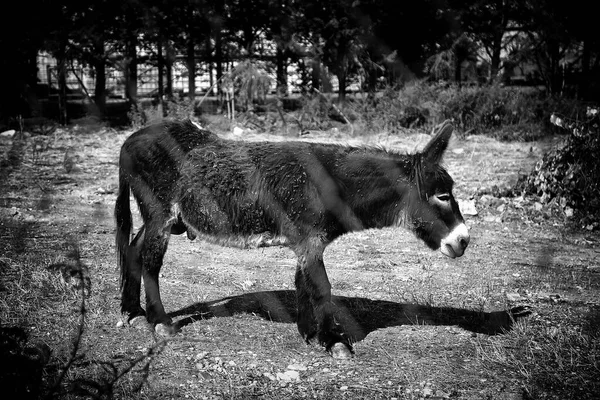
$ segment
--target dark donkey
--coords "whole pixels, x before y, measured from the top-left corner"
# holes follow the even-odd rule
[[[165,312],[160,296],[158,278],[170,235],[187,232],[190,239],[197,237],[225,245],[247,248],[276,245],[288,245],[298,257],[295,279],[298,313],[298,330],[307,341],[315,337],[334,357],[349,357],[353,353],[350,341],[334,317],[335,307],[331,300],[331,287],[323,262],[323,249],[336,238],[348,232],[388,226],[406,226],[430,247],[452,258],[462,256],[470,240],[469,233],[452,193],[453,181],[440,162],[451,136],[453,126],[447,121],[434,129],[434,136],[421,153],[404,155],[373,147],[356,147],[295,141],[281,142],[252,142],[225,140],[188,122],[164,122],[139,130],[126,140],[120,152],[119,189],[115,210],[117,228],[116,241],[121,272],[123,321],[127,323],[144,316],[159,334],[174,334],[176,329]],[[130,190],[137,201],[144,224],[130,244],[132,217],[130,209]],[[139,305],[142,276],[146,295],[146,311]]]

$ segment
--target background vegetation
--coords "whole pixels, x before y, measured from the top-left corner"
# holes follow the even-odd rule
[[[92,112],[101,117],[107,113],[107,71],[113,67],[122,72],[126,98],[132,108],[138,105],[138,63],[152,64],[158,68],[157,101],[173,96],[173,64],[176,59],[186,61],[189,99],[195,100],[197,92],[195,76],[203,69],[212,71],[211,78],[223,108],[227,89],[232,87],[256,100],[260,98],[258,89],[265,83],[252,69],[257,65],[273,79],[268,88],[283,97],[292,88],[302,93],[331,92],[337,85],[338,102],[344,104],[348,90],[372,94],[387,88],[398,88],[416,78],[455,83],[458,87],[467,84],[522,83],[543,87],[546,96],[565,96],[587,100],[597,100],[600,94],[599,65],[600,44],[586,3],[579,0],[564,2],[545,0],[505,0],[485,1],[425,0],[409,6],[393,0],[334,0],[330,1],[264,0],[122,0],[59,1],[25,0],[2,14],[0,41],[3,52],[0,63],[0,74],[7,79],[0,106],[0,119],[39,114],[36,56],[41,51],[51,54],[57,61],[59,117],[64,124],[68,120],[65,75],[75,64],[91,68],[95,77]],[[464,100],[477,106],[476,98],[466,94]],[[227,74],[237,74],[236,82],[225,79]],[[457,114],[455,101],[447,112]],[[19,34],[13,31],[15,25],[20,27]],[[235,65],[250,72],[235,70]]]

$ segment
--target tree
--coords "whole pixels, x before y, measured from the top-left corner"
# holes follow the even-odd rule
[[[119,26],[115,22],[119,15],[121,2],[118,3],[114,0],[94,0],[86,3],[86,6],[74,11],[73,18],[73,26],[74,34],[70,40],[71,56],[81,64],[93,66],[95,78],[94,96],[93,100],[96,107],[96,113],[101,116],[105,115],[107,94],[106,89],[106,73],[107,67],[112,65],[111,57],[116,51],[120,38],[117,34]]]
[[[473,0],[469,1],[453,1],[453,6],[459,16],[461,23],[461,28],[482,47],[490,61],[490,82],[493,83],[498,78],[502,60],[501,59],[502,51],[506,49],[507,42],[505,38],[511,24],[519,14],[519,11],[522,7],[522,3],[512,0],[495,0],[491,1],[481,0]]]
[[[319,68],[321,62],[327,66],[338,79],[338,86],[339,102],[344,104],[349,78],[358,66],[358,54],[366,48],[361,40],[362,27],[354,13],[358,12],[357,3],[350,0],[337,0],[325,3],[317,2],[304,4],[303,11],[306,22],[304,28],[306,33],[312,35],[313,70]]]
[[[27,116],[40,111],[36,109],[35,90],[37,83],[37,72],[36,57],[39,50],[43,47],[44,41],[52,28],[48,19],[49,4],[42,0],[24,0],[15,3],[4,9],[0,16],[0,48],[2,48],[2,55],[0,59],[0,74],[5,78],[2,96],[0,96],[0,120],[5,120],[18,115]],[[21,31],[15,33],[15,29]]]

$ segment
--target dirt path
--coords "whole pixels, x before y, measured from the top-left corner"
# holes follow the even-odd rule
[[[402,398],[521,399],[530,389],[522,373],[495,363],[493,346],[503,346],[511,334],[499,334],[511,326],[505,310],[516,305],[534,306],[534,313],[520,325],[556,320],[585,324],[585,316],[598,305],[600,240],[597,234],[566,233],[563,221],[528,199],[509,199],[480,196],[481,191],[510,186],[538,160],[548,143],[501,143],[481,136],[452,141],[445,163],[457,183],[455,195],[462,200],[475,199],[480,215],[467,218],[473,239],[465,257],[454,261],[432,252],[407,233],[396,229],[361,232],[343,237],[327,249],[324,257],[342,320],[356,340],[356,358],[348,363],[334,360],[318,347],[305,345],[296,331],[293,280],[295,260],[291,251],[281,248],[241,251],[173,237],[160,278],[164,305],[182,327],[181,333],[164,344],[149,331],[117,327],[119,304],[118,275],[115,264],[112,210],[117,183],[117,157],[120,146],[130,132],[77,128],[59,132],[57,138],[27,140],[21,144],[6,138],[0,139],[0,153],[4,161],[0,178],[0,266],[2,270],[0,317],[3,326],[23,326],[32,342],[45,343],[53,352],[43,376],[49,384],[71,356],[81,314],[78,270],[87,273],[92,287],[85,301],[85,324],[77,359],[62,382],[61,390],[70,390],[73,397],[100,393],[120,398]],[[412,151],[427,143],[428,135],[418,134],[405,137],[382,136],[341,141],[355,143],[380,144],[396,149]],[[323,135],[309,140],[341,140]],[[119,376],[132,363],[132,372]],[[258,135],[247,135],[250,140],[263,139]]]

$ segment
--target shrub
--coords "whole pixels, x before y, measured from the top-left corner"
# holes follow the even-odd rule
[[[165,100],[160,105],[157,101],[145,106],[141,103],[132,105],[128,115],[129,120],[132,126],[137,129],[149,124],[165,119],[181,120],[194,117],[195,113],[195,105],[185,98],[180,98],[176,96]]]
[[[480,86],[462,87],[443,83],[433,84],[422,81],[414,81],[399,90],[389,87],[380,95],[372,96],[362,99],[351,99],[346,106],[351,109],[355,117],[352,121],[361,126],[359,132],[369,133],[385,131],[391,133],[399,132],[404,128],[413,128],[425,125],[432,125],[446,119],[455,120],[458,132],[473,134],[486,134],[502,140],[533,140],[557,129],[549,123],[550,112],[555,111],[574,119],[583,109],[577,101],[549,95],[543,90],[529,87]]]
[[[401,90],[389,86],[379,95],[352,99],[347,102],[345,108],[351,116],[350,120],[358,127],[357,131],[363,133],[376,133],[381,132],[396,133],[400,132],[405,128],[415,128],[435,122],[438,113],[433,92],[430,86],[419,81],[407,85]]]
[[[543,202],[555,201],[567,211],[569,207],[576,212],[575,220],[589,230],[600,229],[600,116],[597,108],[589,108],[587,115],[589,119],[581,124],[555,115],[551,116],[553,124],[571,131],[563,144],[547,153],[543,157],[536,165],[531,174],[525,177],[516,186],[525,192],[541,196]]]

